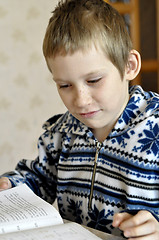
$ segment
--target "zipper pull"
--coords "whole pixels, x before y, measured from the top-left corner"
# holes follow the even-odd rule
[[[102,143],[97,141],[96,142],[96,151],[95,158],[94,162],[96,163],[98,158],[99,153],[102,146]]]
[[[102,143],[101,143],[97,141],[96,142],[96,150],[94,162],[94,166],[92,176],[91,187],[90,191],[90,195],[88,207],[89,211],[91,211],[92,204],[93,192],[95,178],[97,163],[99,153],[102,146]]]

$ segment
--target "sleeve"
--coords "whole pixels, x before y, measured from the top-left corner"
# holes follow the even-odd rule
[[[39,154],[37,158],[35,160],[31,161],[23,159],[17,164],[16,169],[15,171],[3,174],[3,176],[8,177],[11,182],[13,187],[19,185],[23,183],[26,183],[37,195],[45,200],[50,203],[53,203],[56,197],[57,179],[57,168],[59,157],[61,151],[60,147],[61,145],[60,134],[58,133],[54,133],[54,135],[51,131],[47,131],[39,138],[38,143],[38,150]]]

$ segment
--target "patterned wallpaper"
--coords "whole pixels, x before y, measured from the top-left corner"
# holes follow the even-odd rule
[[[44,121],[53,115],[60,112],[64,112],[65,109],[56,91],[56,87],[48,70],[42,54],[42,43],[46,27],[52,11],[58,0],[0,0],[0,165],[0,174],[13,169],[18,161],[23,158],[34,159],[37,155],[37,140],[39,136],[43,131],[41,127]]]

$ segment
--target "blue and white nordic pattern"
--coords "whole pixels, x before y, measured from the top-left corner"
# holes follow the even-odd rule
[[[62,217],[103,231],[117,235],[121,235],[121,232],[114,229],[111,224],[114,213],[122,211],[128,211],[134,214],[139,210],[144,209],[152,212],[159,221],[159,95],[151,92],[144,92],[140,86],[134,86],[130,88],[130,99],[128,104],[110,134],[102,144],[97,163],[95,179],[93,190],[93,198],[91,204],[91,210],[88,209],[94,160],[96,149],[96,140],[91,131],[68,112],[63,115],[55,116],[47,121],[44,126],[46,130],[40,138],[38,143],[39,155],[35,161],[22,160],[17,167],[17,172],[13,172],[8,174],[14,186],[24,182],[37,194],[44,199],[52,203],[57,196],[59,210]]]

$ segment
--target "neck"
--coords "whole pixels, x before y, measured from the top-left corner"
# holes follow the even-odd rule
[[[93,129],[92,131],[95,137],[99,142],[103,142],[107,137],[111,131],[112,129],[112,127],[108,128],[107,126],[107,128]]]

